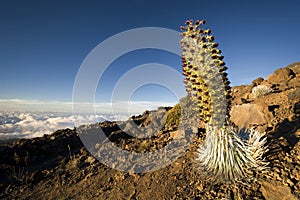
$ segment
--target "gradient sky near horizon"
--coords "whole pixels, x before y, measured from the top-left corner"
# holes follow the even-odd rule
[[[248,84],[257,77],[265,77],[276,69],[300,60],[300,2],[296,0],[277,1],[279,0],[265,1],[252,0],[244,1],[239,0],[193,1],[160,1],[156,0],[146,1],[137,0],[117,1],[60,1],[56,0],[48,1],[0,1],[0,8],[0,99],[18,99],[32,101],[72,102],[73,86],[77,72],[86,56],[100,43],[106,39],[120,32],[139,27],[162,27],[179,31],[179,26],[183,24],[186,19],[207,19],[206,27],[210,28],[223,53],[232,85]],[[176,70],[181,72],[181,61],[179,57],[158,51],[147,50],[134,52],[115,61],[106,75],[106,86],[97,95],[99,102],[108,102],[110,98],[109,92],[118,79],[127,71],[137,65],[152,62],[162,63],[170,66]],[[150,101],[163,102],[174,101],[174,97],[167,89],[153,85],[141,87],[133,96],[133,101]]]

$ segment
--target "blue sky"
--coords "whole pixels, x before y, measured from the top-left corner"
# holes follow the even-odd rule
[[[225,57],[225,61],[228,67],[229,78],[233,85],[248,84],[255,78],[260,76],[265,77],[276,69],[300,60],[300,14],[299,10],[300,2],[296,0],[276,1],[255,1],[228,0],[204,1],[159,1],[155,0],[147,1],[136,0],[130,1],[56,1],[15,1],[1,1],[0,6],[0,99],[13,99],[67,102],[72,101],[73,86],[77,72],[86,56],[100,43],[111,36],[129,29],[141,27],[162,27],[179,31],[179,26],[183,24],[186,19],[207,19],[207,27],[211,29]],[[135,51],[121,57],[112,64],[101,81],[95,96],[98,102],[110,102],[111,91],[117,80],[126,72],[137,65],[152,62],[162,63],[170,66],[176,70],[181,71],[181,62],[179,57],[162,51],[148,49],[143,51]],[[135,101],[159,101],[163,102],[176,100],[170,91],[157,85],[147,85],[138,89],[132,97]]]

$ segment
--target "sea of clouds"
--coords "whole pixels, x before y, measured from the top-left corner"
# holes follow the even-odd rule
[[[60,129],[72,128],[85,124],[92,124],[102,122],[106,120],[111,121],[126,121],[130,116],[140,114],[147,110],[154,110],[161,106],[171,106],[176,104],[174,103],[158,102],[127,102],[105,103],[97,103],[92,105],[94,109],[93,112],[86,112],[85,106],[91,107],[91,104],[87,103],[77,103],[76,106],[78,112],[74,112],[73,106],[75,105],[71,102],[63,102],[31,100],[13,99],[0,99],[0,140],[3,140],[19,138],[27,138],[40,137],[45,134],[49,134]]]
[[[129,115],[122,114],[118,115],[112,115],[90,114],[80,114],[74,115],[71,113],[44,112],[43,112],[0,112],[0,140],[3,140],[19,138],[27,138],[40,137],[45,134],[49,134],[57,130],[62,129],[69,128],[73,129],[73,128],[83,124],[90,124],[95,123],[102,122],[106,120],[113,121],[123,121],[128,119]]]

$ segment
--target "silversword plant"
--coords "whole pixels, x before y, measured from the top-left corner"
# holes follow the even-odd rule
[[[216,177],[221,181],[235,181],[250,177],[253,171],[260,171],[265,169],[267,164],[263,159],[263,155],[266,151],[266,139],[263,134],[253,129],[248,130],[246,133],[241,134],[229,121],[229,114],[231,103],[231,90],[230,83],[227,77],[225,62],[223,60],[224,56],[221,55],[221,50],[218,49],[218,43],[216,43],[210,29],[203,29],[206,20],[199,21],[187,20],[184,26],[180,26],[181,32],[181,46],[183,51],[182,56],[182,67],[185,78],[185,83],[187,92],[192,101],[197,105],[195,109],[199,112],[199,116],[202,121],[206,123],[206,136],[203,146],[199,149],[197,159],[204,171]]]
[[[253,88],[251,92],[251,97],[253,98],[257,98],[262,97],[271,93],[272,91],[272,90],[269,86],[263,85],[259,85],[254,87]]]

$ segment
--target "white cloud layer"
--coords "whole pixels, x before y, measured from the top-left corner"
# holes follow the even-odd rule
[[[79,115],[75,115],[64,113],[57,113],[35,112],[5,112],[7,113],[2,112],[0,115],[0,140],[10,139],[15,138],[27,138],[40,137],[45,134],[49,134],[59,129],[72,128],[83,124],[87,124],[101,122],[107,120],[114,121],[123,120],[127,120],[129,116],[125,115],[115,115],[115,116],[91,114]]]

